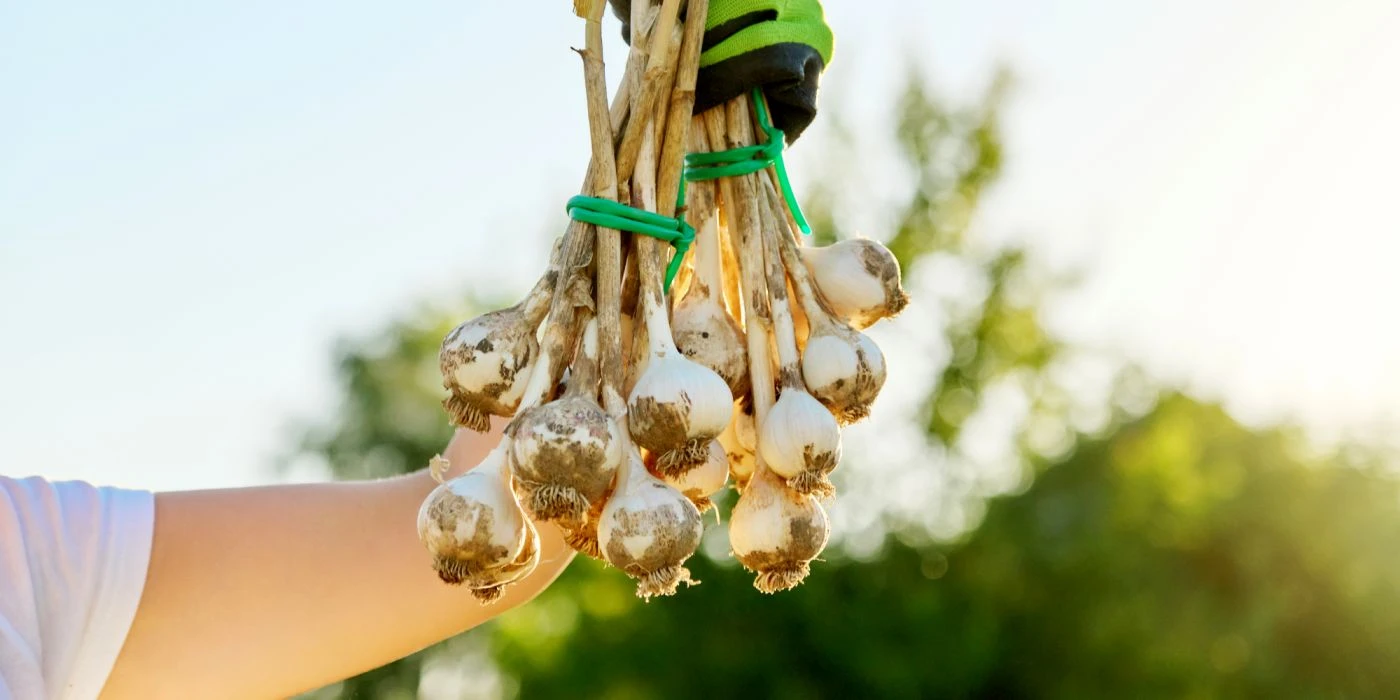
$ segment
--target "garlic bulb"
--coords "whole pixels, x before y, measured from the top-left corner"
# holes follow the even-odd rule
[[[442,581],[453,584],[472,581],[492,570],[505,566],[516,560],[525,545],[527,537],[526,519],[507,483],[508,440],[504,440],[477,467],[436,487],[425,500],[420,509],[417,522],[419,538],[433,556],[433,565]]]
[[[681,354],[713,370],[725,380],[735,398],[748,392],[748,362],[743,330],[725,308],[723,298],[723,282],[718,237],[718,218],[711,204],[707,215],[700,211],[700,205],[692,204],[688,212],[693,218],[704,217],[698,228],[695,262],[696,273],[687,292],[672,313],[671,328],[677,349]]]
[[[784,236],[778,242],[781,256],[792,278],[793,287],[810,330],[802,353],[801,370],[806,388],[843,423],[854,423],[868,416],[873,402],[884,384],[886,371],[883,353],[869,337],[832,318],[815,289],[806,265],[802,263],[798,248],[792,238]]]
[[[615,423],[603,410],[595,398],[598,385],[597,351],[598,341],[596,320],[589,320],[583,334],[581,351],[575,361],[565,394],[559,400],[526,409],[512,425],[512,471],[526,511],[539,520],[581,520],[593,504],[601,503],[613,486],[615,476],[623,455],[622,441]]]
[[[839,425],[832,413],[806,391],[791,386],[785,387],[760,428],[758,445],[760,458],[777,475],[787,480],[788,485],[800,493],[828,497],[833,491],[827,475],[836,468],[841,456],[841,435]]]
[[[629,424],[637,444],[649,450],[659,452],[658,467],[665,474],[679,473],[703,463],[708,454],[708,443],[720,433],[728,423],[733,406],[728,385],[713,371],[680,355],[668,343],[660,355],[654,355],[648,367],[633,389],[628,401]]]
[[[677,348],[682,355],[716,372],[730,388],[733,397],[741,396],[748,391],[747,361],[742,331],[719,303],[703,299],[695,300],[692,294],[682,301],[673,314],[672,327]]]
[[[531,373],[538,350],[536,330],[547,312],[557,271],[551,269],[523,301],[514,306],[484,314],[459,325],[444,338],[439,355],[439,364],[445,388],[451,393],[442,403],[454,425],[480,432],[489,430],[489,415],[512,416],[518,408],[527,378]]]
[[[780,233],[776,225],[763,226],[763,241],[767,258],[770,262],[767,279],[772,316],[773,342],[779,363],[778,381],[780,386],[777,400],[765,414],[760,410],[758,452],[763,463],[799,493],[828,497],[835,491],[827,477],[839,462],[841,447],[840,426],[832,413],[808,392],[801,371],[801,356],[797,348],[787,279],[779,262],[785,234]]]
[[[598,542],[606,561],[638,581],[638,596],[647,599],[653,596],[673,594],[680,582],[692,584],[688,570],[683,565],[699,545],[703,527],[699,510],[679,491],[650,475],[636,450],[632,448],[624,461],[619,488],[608,501],[603,511],[598,530]]]
[[[540,548],[540,538],[533,524],[527,518],[526,523],[527,535],[525,543],[519,555],[511,562],[497,569],[489,570],[467,581],[473,596],[483,603],[490,603],[499,599],[507,585],[525,578],[537,567],[541,557]]]
[[[847,239],[825,247],[805,247],[800,249],[802,258],[816,285],[835,314],[858,330],[868,327],[881,319],[897,315],[908,304],[908,296],[901,287],[901,275],[898,262],[884,245],[869,239]]]
[[[802,357],[802,374],[811,394],[831,410],[842,423],[854,423],[867,417],[873,402],[883,386],[886,376],[885,361],[882,351],[866,334],[830,323],[821,325],[809,339]]]
[[[809,571],[809,564],[825,547],[829,534],[827,515],[814,497],[796,493],[783,487],[767,469],[760,468],[740,497],[730,516],[729,533],[731,548],[743,566],[756,574],[755,587],[766,594],[793,588],[804,580]]]
[[[746,407],[742,405],[736,409],[730,423],[718,438],[727,455],[730,476],[734,479],[738,488],[742,490],[754,472],[757,462],[756,450],[758,441],[751,403]]]
[[[699,466],[675,476],[663,476],[663,481],[675,488],[692,501],[700,512],[704,513],[714,506],[710,497],[725,487],[729,474],[729,459],[725,449],[718,439],[709,442],[708,456],[705,462]]]

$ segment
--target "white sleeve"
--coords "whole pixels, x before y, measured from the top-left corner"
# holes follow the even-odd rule
[[[149,492],[96,487],[82,482],[48,482],[38,478],[14,479],[0,477],[0,698],[86,700],[97,698],[123,645],[141,598],[149,562],[154,520],[154,496]]]

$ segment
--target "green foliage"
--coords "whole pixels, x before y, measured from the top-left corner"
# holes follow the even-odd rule
[[[975,569],[1005,564],[998,607],[1008,619],[1030,621],[1012,626],[1006,658],[1035,652],[1040,662],[1024,670],[1021,692],[1056,697],[1106,696],[1115,689],[1163,697],[1380,697],[1400,686],[1395,654],[1400,648],[1400,562],[1387,552],[1400,531],[1400,487],[1376,466],[1339,458],[1310,461],[1295,455],[1296,440],[1282,430],[1248,431],[1218,408],[1170,394],[1149,415],[1102,440],[1084,441],[1072,457],[1045,472],[1027,499],[1000,503],[972,544],[954,560]]]
[[[1400,487],[1375,467],[1301,459],[1287,433],[1244,429],[1219,408],[1170,394],[1150,413],[1102,439],[1083,439],[1070,457],[1046,470],[1027,495],[994,501],[980,530],[965,546],[909,545],[892,535],[880,557],[864,562],[835,556],[794,592],[765,597],[752,589],[750,576],[731,564],[700,559],[694,568],[703,585],[661,602],[635,601],[624,577],[593,565],[577,566],[540,600],[535,613],[506,620],[496,638],[498,661],[519,680],[522,697],[701,698],[741,691],[754,697],[829,698],[1018,697],[1055,698],[1380,697],[1400,685],[1395,649],[1400,649],[1400,560],[1389,553],[1400,532]]]
[[[337,350],[337,372],[343,393],[342,404],[333,423],[307,430],[301,450],[322,459],[337,477],[351,479],[375,478],[406,473],[418,469],[445,445],[452,432],[441,411],[442,382],[437,365],[438,350],[444,336],[469,314],[426,311],[409,320],[396,322],[377,337],[367,341],[342,343]]]
[[[1011,84],[1010,73],[1001,70],[993,79],[980,103],[968,109],[951,110],[929,93],[922,74],[915,68],[910,76],[898,105],[897,141],[916,182],[915,192],[902,214],[896,235],[886,243],[906,270],[918,259],[936,251],[964,252],[967,229],[984,191],[1000,177],[1003,159],[998,115]]]
[[[960,543],[940,543],[914,525],[897,525],[874,556],[856,556],[836,540],[801,588],[774,596],[762,596],[727,554],[723,528],[713,527],[691,567],[702,585],[648,604],[637,600],[625,575],[581,560],[535,602],[504,616],[488,630],[494,660],[527,698],[695,698],[735,695],[770,698],[1007,698],[1380,697],[1400,689],[1400,560],[1391,553],[1400,536],[1400,489],[1378,457],[1357,449],[1326,457],[1304,457],[1287,431],[1246,429],[1218,407],[1170,393],[1128,415],[1119,410],[1101,436],[1078,435],[1062,456],[1043,457],[1017,442],[1036,479],[1025,493],[993,500],[979,529]],[[899,98],[895,138],[917,183],[899,210],[891,246],[916,291],[932,259],[957,265],[972,282],[942,303],[941,341],[952,351],[910,424],[955,459],[963,429],[995,383],[1014,378],[1030,400],[1033,416],[1063,422],[1064,399],[1049,377],[1068,348],[1042,326],[1041,309],[1052,287],[1038,282],[1030,256],[1020,249],[986,249],[968,233],[973,214],[1003,164],[998,115],[1009,81],[1000,74],[977,105],[956,110],[930,94],[917,74]],[[416,469],[448,439],[435,360],[439,340],[468,310],[426,312],[369,342],[344,345],[339,352],[345,404],[330,425],[310,432],[304,445],[342,478],[372,477]],[[425,655],[444,653],[439,647],[322,692],[326,697],[414,698]],[[806,209],[820,238],[841,234],[832,199],[821,195]],[[850,455],[842,470],[860,472],[861,455]],[[918,299],[906,315],[934,316]],[[931,468],[911,455],[908,469]],[[818,182],[816,192],[840,191]]]

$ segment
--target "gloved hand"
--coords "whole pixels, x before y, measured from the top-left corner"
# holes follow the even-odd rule
[[[774,125],[785,132],[788,143],[794,142],[815,117],[819,77],[831,58],[834,40],[832,32],[825,22],[820,0],[710,0],[697,85],[695,112],[702,112],[761,86],[768,100]],[[630,38],[630,0],[609,0],[616,15],[622,20],[624,41]]]

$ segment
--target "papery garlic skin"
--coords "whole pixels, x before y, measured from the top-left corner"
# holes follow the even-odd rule
[[[664,476],[663,480],[689,498],[702,514],[714,506],[710,497],[723,489],[727,482],[730,468],[728,454],[719,440],[710,440],[708,447],[708,457],[701,465],[674,476]]]
[[[902,288],[900,268],[892,253],[883,245],[873,240],[860,238],[841,241],[825,247],[804,247],[799,249],[802,259],[816,286],[834,313],[858,330],[866,328],[884,318],[898,315],[908,303],[908,296]]]
[[[480,432],[489,430],[489,415],[510,416],[516,411],[539,350],[534,328],[519,308],[511,307],[482,315],[461,324],[445,337],[439,353],[439,364],[445,388],[451,393],[442,403],[455,425]]]
[[[527,536],[521,551],[513,561],[498,568],[488,570],[469,579],[466,583],[476,599],[484,604],[492,603],[500,598],[508,584],[516,582],[531,574],[538,565],[541,558],[540,538],[536,529],[527,518],[526,523]]]
[[[882,352],[870,337],[857,331],[836,332],[831,329],[822,329],[809,339],[802,357],[802,375],[810,393],[831,411],[841,423],[850,424],[866,418],[875,399],[883,386],[886,376],[885,360]]]
[[[528,410],[519,417],[512,445],[514,460],[512,465],[518,489],[523,495],[523,505],[535,518],[546,521],[564,518],[580,519],[594,503],[600,503],[613,487],[617,471],[623,457],[623,441],[615,423],[592,399],[581,396],[566,396],[559,400]]]
[[[790,310],[794,328],[795,341],[799,350],[803,350],[808,342],[812,332],[811,323],[804,308],[801,305],[793,304]],[[796,295],[790,293],[789,299]]]
[[[841,456],[841,438],[840,427],[835,418],[825,407],[807,392],[793,388],[784,389],[759,429],[758,452],[763,462],[777,475],[787,481],[787,485],[800,493],[828,497],[834,490],[826,476],[836,468]]]
[[[628,401],[628,417],[631,434],[637,445],[661,455],[657,465],[663,473],[680,472],[698,465],[708,456],[708,442],[720,434],[729,422],[733,408],[729,387],[715,372],[674,352],[668,352],[652,358],[645,372],[634,387]]]
[[[703,530],[700,512],[683,494],[647,473],[639,455],[628,456],[630,479],[609,500],[603,511],[598,528],[598,543],[606,561],[638,581],[638,595],[646,599],[653,596],[673,594],[680,582],[691,583],[688,569],[682,565],[698,547]]]
[[[728,457],[730,475],[741,489],[752,476],[757,465],[757,434],[752,413],[737,406],[730,423],[717,439],[722,445]]]
[[[757,574],[754,586],[766,594],[793,588],[804,580],[809,571],[809,562],[818,556],[826,544],[829,536],[829,523],[825,512],[814,497],[797,493],[783,487],[768,470],[761,470],[751,481],[740,497],[729,518],[729,535],[732,551],[746,569]]]
[[[419,537],[433,558],[433,566],[443,581],[452,584],[462,583],[493,569],[509,564],[521,553],[527,537],[525,517],[507,483],[504,465],[506,447],[502,445],[488,455],[481,465],[436,487],[420,506],[417,523]]]

